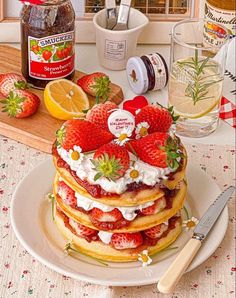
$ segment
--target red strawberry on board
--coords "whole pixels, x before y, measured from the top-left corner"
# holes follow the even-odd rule
[[[29,88],[27,82],[23,76],[18,74],[12,73],[9,73],[5,74],[0,74],[0,94],[1,94],[5,97],[9,96],[11,91],[20,90],[24,90]]]
[[[161,236],[163,233],[164,232],[168,229],[168,225],[163,224],[159,224],[161,225],[158,225],[144,231],[145,235],[149,237],[150,238],[155,239]]]
[[[91,110],[90,109],[86,115],[86,119],[89,121],[94,123],[98,125],[102,128],[108,130],[108,119],[113,110],[118,108],[118,106],[116,104],[109,101],[107,101],[107,102],[94,105]]]
[[[151,215],[156,214],[162,210],[166,207],[166,201],[164,197],[163,197],[159,199],[154,202],[154,204],[141,210],[141,213],[144,215]]]
[[[148,134],[150,134],[156,132],[168,132],[170,128],[173,123],[173,118],[171,112],[167,109],[160,106],[148,105],[141,109],[139,113],[135,116],[135,120],[136,126],[136,128],[138,124],[143,122],[147,122],[149,126],[148,130]]]
[[[88,94],[97,98],[98,101],[101,98],[106,101],[110,92],[110,80],[108,76],[103,73],[97,72],[87,75],[86,75],[81,78],[77,81],[77,84]]]
[[[142,236],[140,232],[136,232],[138,233],[114,233],[112,236],[111,240],[111,244],[114,248],[119,250],[126,249],[136,248],[141,245],[143,244],[143,240]]]
[[[91,151],[98,148],[104,144],[108,143],[113,140],[113,135],[109,132],[102,129],[94,123],[85,120],[77,119],[72,119],[74,120],[69,120],[64,123],[61,129],[58,130],[56,134],[57,138],[57,145],[63,148],[68,151],[68,150],[73,149],[74,144],[81,147],[83,152]]]
[[[169,134],[160,132],[155,133],[151,134],[137,140],[131,140],[127,145],[127,149],[132,152],[136,153],[137,156],[143,161],[151,165],[158,167],[164,168],[169,166],[175,171],[179,166],[179,160],[182,156],[182,154],[179,150],[179,138],[172,138]]]
[[[76,207],[77,205],[77,200],[75,196],[75,192],[64,182],[63,181],[59,181],[58,183],[58,187],[57,191],[60,196],[65,203],[73,207]]]
[[[95,152],[93,161],[92,162],[97,173],[94,178],[95,181],[102,177],[106,177],[109,180],[114,181],[123,176],[128,169],[130,165],[130,158],[127,149],[121,146],[111,143],[102,146]]]
[[[121,212],[116,208],[113,210],[109,212],[104,212],[101,210],[97,208],[93,208],[91,211],[90,215],[96,220],[100,222],[115,222],[122,219],[123,217]]]
[[[38,96],[28,91],[24,90],[17,90],[13,92],[11,91],[9,96],[5,99],[0,101],[3,105],[3,107],[2,111],[8,113],[8,117],[23,118],[28,117],[34,114],[37,110],[40,104],[40,100]]]

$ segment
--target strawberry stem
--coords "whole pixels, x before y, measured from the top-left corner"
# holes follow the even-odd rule
[[[95,84],[90,87],[94,90],[94,91],[96,95],[96,104],[98,104],[99,103],[101,98],[105,101],[108,100],[108,96],[109,96],[111,90],[110,85],[111,81],[110,81],[109,77],[105,76],[97,78],[95,80]]]
[[[105,266],[108,266],[108,264],[99,259],[96,258],[86,254],[87,253],[84,253],[77,249],[73,247],[73,243],[71,242],[70,242],[66,244],[64,248],[64,250],[68,255],[70,251],[72,251],[78,253],[79,253],[96,261]]]

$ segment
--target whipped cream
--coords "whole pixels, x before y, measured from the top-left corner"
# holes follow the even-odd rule
[[[114,209],[118,209],[122,214],[125,219],[130,221],[134,219],[137,215],[137,211],[142,211],[143,209],[151,206],[154,205],[155,201],[149,202],[135,206],[129,207],[114,207],[106,205],[96,201],[94,201],[88,198],[83,196],[76,192],[75,191],[75,196],[77,200],[77,206],[82,208],[86,211],[89,211],[93,209],[93,208],[97,208],[103,211],[104,212],[110,212],[114,210]],[[160,203],[157,207],[156,212],[157,213],[164,209],[166,205],[166,202],[164,197],[160,198],[159,197]],[[59,195],[61,196],[60,192]]]
[[[112,241],[111,240],[113,233],[111,233],[103,231],[99,231],[98,235],[100,239],[103,243],[108,244]]]
[[[126,191],[128,186],[131,182],[126,176],[121,177],[115,181],[110,181],[104,177],[99,178],[96,182],[94,178],[97,173],[93,168],[94,167],[91,161],[93,158],[93,153],[89,154],[83,156],[83,158],[80,162],[74,161],[71,157],[71,153],[63,148],[58,147],[57,150],[60,157],[70,166],[71,170],[75,171],[77,176],[82,180],[86,180],[92,185],[99,185],[106,191],[112,193],[121,194]],[[132,168],[132,162],[135,161],[135,166],[139,168],[141,173],[141,177],[140,182],[149,186],[153,186],[157,183],[164,179],[164,180],[168,179],[167,175],[174,171],[170,167],[162,168],[156,167],[137,159],[134,155],[130,153],[130,168]],[[127,172],[128,173],[130,169],[128,169]]]

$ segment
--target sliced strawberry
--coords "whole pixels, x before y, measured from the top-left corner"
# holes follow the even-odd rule
[[[144,215],[151,215],[156,214],[162,210],[166,207],[166,201],[164,197],[161,198],[157,200],[156,200],[154,204],[141,210],[141,213]]]
[[[150,238],[155,239],[155,238],[159,238],[164,232],[168,230],[168,225],[163,224],[159,224],[161,225],[158,225],[144,231],[144,234]]]
[[[8,97],[9,96],[11,91],[20,90],[24,90],[29,88],[27,83],[24,77],[21,75],[13,73],[8,73],[6,74],[1,74],[0,77],[0,92],[4,97]]]
[[[64,202],[72,207],[76,207],[77,205],[77,200],[75,196],[75,192],[64,182],[63,181],[59,181],[58,184],[58,193]]]
[[[81,78],[77,81],[77,84],[88,94],[97,98],[98,99],[102,98],[103,100],[107,100],[110,92],[110,80],[108,76],[103,73],[99,72],[98,72],[87,75],[86,75]]]
[[[113,110],[118,108],[118,106],[116,104],[109,101],[108,101],[103,104],[98,104],[93,106],[91,110],[90,109],[86,115],[86,118],[87,120],[96,124],[102,128],[106,130],[108,130],[108,119],[112,111]]]
[[[4,105],[2,111],[8,113],[8,117],[23,118],[28,117],[34,114],[37,110],[40,104],[40,100],[38,96],[28,91],[22,90],[14,90],[16,91],[11,91],[9,96],[5,99],[0,102]]]
[[[111,241],[111,245],[116,249],[120,250],[125,249],[129,249],[136,248],[141,245],[143,244],[143,240],[142,236],[140,232],[136,232],[138,233],[114,233],[112,236]]]
[[[94,160],[92,161],[97,172],[97,173],[94,178],[95,181],[102,177],[104,177],[110,180],[114,181],[119,178],[123,176],[128,169],[130,165],[130,158],[127,149],[121,146],[111,143],[102,146],[98,149],[96,151],[94,155]]]
[[[179,160],[182,156],[182,153],[180,151],[180,144],[179,139],[170,137],[170,135],[166,133],[157,132],[152,134],[151,134],[137,140],[133,140],[129,141],[129,145],[127,145],[127,149],[132,152],[135,152],[140,159],[145,162],[151,165],[158,167],[164,168],[168,166],[175,170],[179,167]]]
[[[148,131],[149,134],[156,132],[168,132],[173,122],[173,119],[170,111],[168,109],[158,106],[148,105],[144,107],[143,107],[139,113],[135,116],[135,120],[136,126],[140,123],[145,122],[147,122],[149,126]]]
[[[102,129],[95,124],[85,120],[74,119],[66,121],[63,125],[62,128],[57,131],[57,145],[62,147],[66,150],[72,149],[75,145],[81,147],[83,152],[91,151],[98,148],[104,144],[108,143],[113,139],[113,135],[109,132]]]
[[[76,232],[77,235],[83,238],[88,238],[92,236],[94,236],[98,234],[98,231],[85,226],[79,223],[78,223],[71,219],[69,219],[69,222],[71,226]]]
[[[104,212],[101,210],[97,208],[93,208],[91,211],[90,215],[96,220],[100,222],[116,222],[122,219],[123,219],[122,213],[116,208],[113,210],[109,212]]]

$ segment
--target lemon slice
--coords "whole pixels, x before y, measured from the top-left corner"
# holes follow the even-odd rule
[[[194,105],[192,98],[185,96],[186,85],[182,86],[180,82],[175,82],[171,81],[170,84],[169,103],[170,105],[174,106],[174,113],[182,117],[189,118],[199,118],[206,115],[214,109],[219,103],[221,98],[222,84],[221,82],[211,86],[208,91],[207,98],[200,100]]]
[[[86,94],[81,87],[70,81],[65,79],[61,79],[50,82],[47,86],[44,91],[44,101],[47,109],[52,116],[58,119],[63,120],[67,120],[75,118],[84,118],[85,114],[81,111],[89,109],[89,102],[88,98]]]

